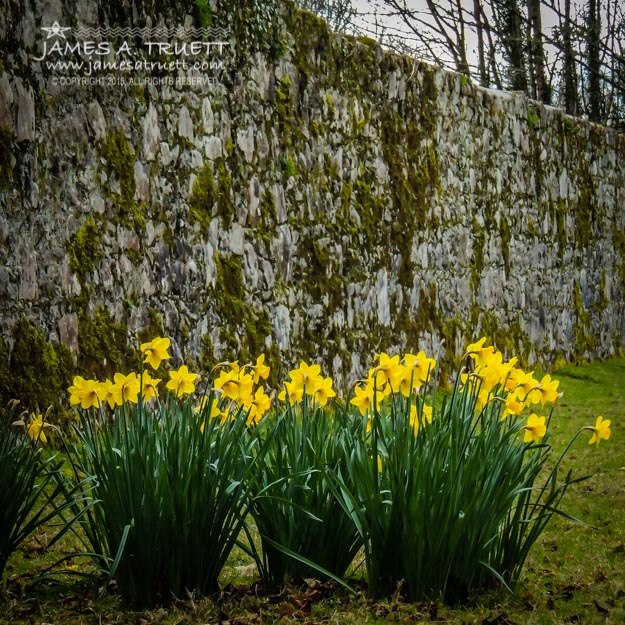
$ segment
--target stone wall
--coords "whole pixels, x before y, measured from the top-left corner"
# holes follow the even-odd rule
[[[14,5],[0,20],[0,40],[7,41],[0,80],[0,333],[3,337],[0,374],[28,376],[27,365],[11,355],[27,327],[50,352],[54,369],[63,365],[66,377],[73,367],[99,375],[126,363],[139,338],[161,333],[173,338],[175,355],[204,369],[223,358],[254,356],[264,350],[277,373],[302,358],[318,361],[340,383],[360,376],[376,350],[424,349],[433,354],[444,337],[447,361],[460,354],[469,339],[485,334],[502,349],[529,362],[607,356],[620,350],[625,327],[625,137],[527,100],[524,96],[479,89],[460,76],[382,51],[373,41],[330,34],[322,21],[287,4],[278,12],[247,23],[244,12],[230,11],[227,22],[213,2],[213,21],[227,29],[230,43],[219,80],[207,85],[58,85],[40,57],[47,26],[191,25],[193,10],[173,1],[166,17],[147,18],[152,7],[140,2],[131,9],[85,0],[69,15],[60,2]]]

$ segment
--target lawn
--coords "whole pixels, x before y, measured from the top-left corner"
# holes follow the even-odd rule
[[[555,373],[563,394],[554,408],[552,443],[556,449],[563,451],[571,437],[584,425],[593,425],[597,414],[612,420],[612,439],[590,447],[588,431],[581,434],[564,461],[562,468],[575,476],[592,475],[589,479],[573,486],[566,495],[562,510],[586,523],[582,524],[557,516],[537,543],[515,594],[498,586],[484,595],[471,597],[463,606],[447,606],[439,602],[410,604],[402,601],[400,589],[392,601],[372,601],[366,598],[362,570],[357,557],[348,581],[358,591],[355,596],[331,583],[306,580],[304,584],[272,591],[259,588],[253,569],[243,556],[234,554],[222,576],[220,594],[210,597],[181,597],[168,607],[139,613],[123,605],[112,583],[103,588],[96,582],[69,574],[59,579],[38,581],[36,576],[60,555],[71,552],[72,544],[61,545],[52,553],[45,553],[46,534],[32,536],[9,561],[0,592],[0,624],[148,624],[217,623],[229,624],[260,623],[433,623],[501,625],[581,623],[588,624],[625,624],[625,443],[621,427],[625,397],[625,357],[576,366],[566,366]]]

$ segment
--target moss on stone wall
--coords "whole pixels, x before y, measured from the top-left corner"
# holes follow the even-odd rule
[[[221,157],[215,160],[215,166],[217,181],[217,213],[223,220],[224,225],[228,226],[233,220],[235,213],[235,209],[232,194],[232,180],[230,172],[226,164],[224,159]]]
[[[215,197],[215,187],[211,162],[206,161],[195,180],[193,185],[188,204],[190,212],[191,222],[195,222],[199,223],[202,234],[207,235],[209,226],[213,215],[213,205]]]
[[[216,283],[211,300],[219,320],[220,340],[225,347],[222,357],[227,360],[235,359],[245,361],[256,357],[264,351],[267,338],[271,337],[272,331],[268,313],[265,309],[253,306],[245,301],[245,291],[243,280],[241,258],[237,256],[227,256],[217,253],[215,257],[216,271]],[[205,367],[213,362],[215,356],[213,347],[209,337],[205,334],[202,345],[201,363]]]
[[[113,320],[107,308],[100,304],[92,315],[86,307],[78,309],[78,342],[77,369],[83,377],[89,377],[99,379],[111,378],[115,372],[127,372],[132,369],[137,370],[140,362],[137,350],[129,347],[128,342],[126,325]]]
[[[621,284],[621,288],[625,289],[625,229],[621,228],[618,223],[614,222],[612,230],[612,241],[614,248],[620,256],[621,262],[617,264],[617,270],[616,274]]]
[[[482,273],[484,268],[484,252],[486,244],[486,234],[485,230],[479,223],[474,215],[471,222],[471,227],[473,238],[471,264],[471,274],[470,279],[471,287],[474,292],[478,290],[481,280]]]
[[[4,409],[7,403],[12,397],[12,392],[11,388],[9,363],[10,353],[9,347],[5,340],[0,335],[0,408]]]
[[[211,5],[216,26],[231,27],[233,56],[223,76],[225,89],[188,92],[178,89],[153,101],[168,148],[149,163],[151,207],[136,204],[134,145],[140,159],[140,125],[151,91],[136,87],[120,103],[103,94],[101,104],[108,120],[112,106],[118,106],[127,134],[113,123],[97,147],[102,164],[92,180],[106,201],[105,213],[88,218],[66,244],[70,267],[81,283],[81,295],[70,304],[79,316],[79,364],[81,374],[101,377],[136,365],[128,349],[126,321],[113,321],[106,307],[93,308],[94,303],[118,297],[124,320],[144,302],[119,284],[117,265],[113,272],[115,296],[88,283],[102,254],[123,254],[135,263],[145,258],[140,271],[180,308],[179,323],[167,328],[180,346],[195,345],[199,317],[220,327],[202,338],[199,364],[205,368],[218,356],[244,360],[266,350],[276,369],[281,366],[268,313],[258,302],[288,304],[293,322],[290,357],[322,358],[327,367],[337,355],[346,373],[353,351],[363,358],[378,349],[446,339],[445,361],[453,363],[455,346],[481,330],[501,347],[523,357],[531,351],[520,320],[509,316],[516,296],[494,292],[505,281],[495,272],[528,272],[528,262],[512,257],[519,246],[549,231],[559,260],[594,263],[594,249],[579,253],[591,244],[595,218],[605,214],[598,196],[606,190],[600,173],[584,173],[597,149],[597,138],[581,122],[572,130],[558,121],[556,134],[550,133],[552,115],[539,106],[518,118],[518,100],[501,99],[413,60],[386,53],[371,39],[334,35],[320,18],[289,6],[283,10],[276,30],[269,4],[259,0],[243,3],[195,1],[196,24],[205,20],[196,12]],[[126,228],[143,230],[148,209],[156,211],[169,251],[141,237],[141,250],[117,250]],[[246,284],[242,257],[225,253],[235,218],[256,252],[255,292]],[[576,338],[586,350],[591,316],[609,310],[604,279],[598,297],[577,312]],[[379,324],[371,290],[382,267],[389,280],[390,325]],[[204,243],[217,229],[216,287],[205,287]],[[184,100],[194,122],[194,141],[176,136],[177,107]],[[207,135],[223,140],[223,156],[196,165]],[[625,236],[615,223],[613,240],[623,259],[619,275],[625,285]],[[173,154],[181,176],[161,176],[161,157]],[[140,340],[163,330],[163,320],[150,308],[150,321]],[[39,173],[41,199],[50,190],[51,170],[46,164]],[[14,159],[8,148],[0,158],[0,186]],[[556,289],[548,273],[558,262],[550,256],[542,267],[548,289]],[[558,176],[567,168],[567,199],[559,199]],[[553,307],[546,314],[548,323],[570,328],[570,318],[561,323]],[[456,234],[473,244],[469,262],[460,248]],[[184,203],[190,170],[197,174],[184,215]],[[427,254],[427,270],[422,270],[411,253]],[[456,278],[470,280],[469,294],[457,287]],[[0,129],[0,147],[16,148]],[[497,310],[498,317],[482,310],[480,298]],[[75,184],[77,201],[84,202],[82,182]],[[39,141],[39,163],[46,163],[44,142]],[[587,281],[596,281],[597,271],[590,267]],[[243,143],[253,133],[249,155]],[[83,214],[84,206],[74,205],[74,215]],[[97,236],[106,226],[111,237]]]
[[[21,317],[12,330],[13,348],[9,351],[4,340],[0,345],[0,395],[3,405],[11,399],[18,399],[24,409],[45,413],[48,408],[52,408],[50,420],[57,425],[63,425],[67,417],[66,390],[70,384],[74,373],[74,364],[69,349],[63,345],[54,345],[47,341],[42,331],[36,327],[25,317]]]
[[[576,224],[575,233],[576,242],[580,248],[587,248],[592,237],[592,229],[596,216],[594,204],[595,191],[591,186],[591,182],[590,177],[587,177],[580,189],[578,198],[574,205],[574,212]]]
[[[510,271],[510,250],[511,232],[509,224],[504,215],[500,215],[499,230],[501,245],[501,250],[506,278],[509,277]]]
[[[115,176],[119,185],[119,193],[110,189],[111,198],[117,209],[114,221],[139,231],[145,229],[145,218],[135,200],[136,186],[134,169],[135,157],[122,129],[115,128],[109,132],[99,145],[101,153],[106,161],[108,174]]]
[[[582,297],[580,285],[576,281],[574,289],[573,301],[574,309],[574,325],[573,329],[574,335],[574,357],[577,362],[587,359],[596,346],[596,340],[592,332],[590,316],[584,305]]]
[[[202,28],[207,28],[211,26],[212,22],[212,11],[208,0],[193,0],[193,14],[196,24]]]
[[[96,265],[102,257],[102,251],[100,243],[100,232],[92,216],[88,215],[80,229],[71,237],[67,245],[70,267],[73,272],[77,274],[82,285],[84,285],[86,277],[93,271]]]
[[[502,324],[494,312],[484,309],[477,309],[479,320],[470,330],[475,334],[478,327],[480,336],[486,336],[490,344],[495,345],[508,358],[515,356],[519,359],[519,366],[524,367],[527,365],[529,356],[532,349],[532,344],[527,335],[523,330],[518,317],[512,320],[510,324]]]
[[[0,128],[0,187],[6,187],[10,186],[13,178],[13,132],[11,128],[2,126]]]

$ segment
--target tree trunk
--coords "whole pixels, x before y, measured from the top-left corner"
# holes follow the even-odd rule
[[[587,44],[588,86],[589,118],[594,121],[599,121],[601,118],[601,89],[600,72],[601,68],[600,47],[601,26],[600,11],[600,0],[588,0]]]
[[[474,0],[474,15],[478,45],[478,68],[480,80],[480,85],[484,87],[489,87],[489,82],[486,70],[485,56],[484,47],[483,26],[481,17],[482,9],[480,4],[480,0]]]
[[[566,112],[572,115],[578,115],[578,100],[577,83],[576,60],[571,38],[571,0],[565,0],[565,13],[564,22],[562,26],[563,48],[564,100],[564,107]]]
[[[551,90],[546,76],[541,13],[541,0],[527,0],[528,20],[528,50],[529,70],[532,89],[532,97],[545,103],[550,103],[551,97]]]

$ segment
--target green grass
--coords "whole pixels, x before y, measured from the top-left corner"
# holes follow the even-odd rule
[[[118,624],[168,625],[218,623],[237,625],[265,623],[325,623],[357,625],[363,623],[448,623],[454,625],[551,625],[573,623],[588,625],[622,625],[625,621],[625,439],[622,426],[625,401],[625,357],[573,367],[568,365],[556,373],[563,395],[554,409],[552,443],[556,449],[563,449],[572,435],[584,425],[593,425],[597,414],[612,420],[612,438],[596,447],[588,445],[589,433],[582,433],[562,465],[576,476],[590,474],[594,477],[569,489],[562,509],[588,523],[587,527],[557,516],[533,549],[515,596],[500,587],[480,596],[471,597],[467,605],[409,604],[397,599],[377,603],[366,598],[361,570],[349,580],[361,592],[354,597],[334,584],[310,581],[303,586],[270,591],[260,588],[245,556],[235,551],[221,578],[222,588],[219,594],[209,598],[183,597],[167,607],[139,613],[124,606],[113,585],[104,588],[71,576],[36,583],[36,574],[70,550],[73,545],[59,544],[51,555],[43,552],[47,531],[33,536],[9,561],[0,592],[0,625],[10,624],[53,623],[57,625]]]

